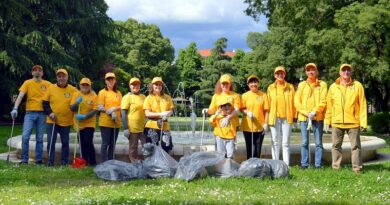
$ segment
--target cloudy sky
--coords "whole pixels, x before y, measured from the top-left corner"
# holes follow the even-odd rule
[[[242,0],[106,0],[109,7],[108,15],[115,20],[125,20],[129,18],[133,18],[139,21],[152,24],[155,24],[159,26],[163,35],[169,38],[177,53],[179,49],[187,47],[190,42],[196,42],[198,49],[207,48],[212,48],[215,41],[220,37],[226,37],[228,40],[228,50],[240,48],[248,50],[246,43],[246,34],[251,31],[261,32],[267,30],[266,22],[266,18],[261,18],[259,22],[255,22],[251,17],[246,16],[243,12],[246,7]]]

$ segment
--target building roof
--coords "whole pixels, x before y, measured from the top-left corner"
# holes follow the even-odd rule
[[[211,55],[212,51],[212,49],[201,49],[197,51],[201,56],[201,57],[205,58]],[[227,51],[221,55],[226,56],[227,56],[231,58],[233,58],[235,55],[236,54],[234,50],[232,51]]]

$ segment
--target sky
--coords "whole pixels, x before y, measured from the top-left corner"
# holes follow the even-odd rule
[[[196,42],[198,49],[212,48],[216,40],[221,37],[226,37],[228,40],[228,50],[240,49],[249,50],[246,44],[246,37],[248,32],[262,32],[267,30],[267,19],[263,16],[259,22],[255,22],[251,17],[245,15],[243,11],[246,9],[247,5],[243,3],[243,0],[105,0],[109,7],[107,14],[114,20],[119,20],[124,21],[130,18],[136,19],[137,21],[149,24],[156,24],[160,29],[163,35],[169,38],[177,55],[179,48],[185,48],[192,42]]]

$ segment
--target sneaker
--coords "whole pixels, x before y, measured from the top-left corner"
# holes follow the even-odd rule
[[[54,165],[54,163],[48,162],[47,165],[47,167],[53,167]]]
[[[308,166],[300,166],[300,169],[303,170],[308,169]]]
[[[41,160],[39,160],[35,162],[35,165],[43,165],[43,161]]]
[[[315,169],[323,169],[323,167],[321,166],[315,166]]]
[[[19,165],[27,165],[29,163],[25,161],[21,161],[20,163],[19,161]]]

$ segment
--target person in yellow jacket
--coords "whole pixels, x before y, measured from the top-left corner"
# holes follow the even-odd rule
[[[114,159],[115,146],[118,136],[119,129],[121,124],[121,112],[120,114],[122,96],[120,92],[117,87],[117,83],[115,74],[111,72],[105,73],[105,88],[99,91],[98,96],[98,110],[100,113],[99,121],[99,125],[101,132],[102,141],[101,148],[101,156],[102,162],[109,160]]]
[[[43,99],[43,106],[44,112],[48,115],[47,120],[47,149],[49,158],[47,166],[53,166],[55,159],[55,148],[57,133],[61,134],[60,135],[62,146],[61,161],[61,165],[65,165],[69,164],[69,137],[70,129],[73,123],[73,114],[70,109],[70,105],[73,94],[78,90],[71,85],[68,84],[68,72],[64,69],[58,69],[56,72],[57,84],[50,86],[45,95]],[[52,134],[53,128],[54,129],[53,136]]]
[[[137,151],[138,147],[138,141],[140,140],[142,145],[144,145],[146,141],[146,138],[144,134],[145,118],[145,113],[143,107],[144,101],[146,97],[141,92],[141,81],[135,77],[130,79],[129,83],[130,91],[131,91],[122,98],[121,107],[122,122],[124,129],[124,136],[129,139],[129,158],[132,163],[138,162],[138,155]]]
[[[309,132],[308,127],[311,126],[313,130],[314,134],[315,142],[315,160],[314,164],[316,168],[322,168],[322,161],[323,147],[322,140],[325,111],[326,105],[327,85],[325,82],[318,79],[318,70],[316,64],[310,63],[305,66],[305,72],[307,76],[307,80],[299,83],[298,88],[295,94],[294,101],[295,107],[297,111],[298,116],[298,120],[301,126],[301,137],[302,141],[301,146],[301,168],[305,169],[309,167]]]
[[[218,81],[215,86],[215,91],[208,109],[206,108],[202,110],[203,115],[204,114],[209,114],[211,115],[215,113],[219,108],[218,104],[217,104],[219,100],[222,100],[227,99],[232,105],[234,109],[233,111],[222,120],[222,126],[226,126],[231,120],[234,125],[239,125],[239,120],[238,115],[241,108],[241,100],[240,95],[235,92],[234,93],[233,84],[233,80],[232,76],[228,74],[223,74]]]
[[[344,133],[347,133],[350,139],[351,147],[351,152],[352,170],[357,173],[361,173],[362,169],[361,147],[360,134],[360,129],[367,129],[367,105],[364,90],[364,88],[361,83],[351,78],[353,67],[348,64],[343,64],[340,66],[339,73],[340,77],[330,86],[327,97],[327,106],[325,118],[325,132],[329,130],[330,124],[332,127],[332,168],[336,170],[340,169],[340,164],[342,160],[342,142],[343,144]]]
[[[82,158],[86,161],[88,165],[92,166],[96,165],[95,150],[93,142],[94,133],[96,124],[97,104],[97,96],[95,92],[91,88],[92,84],[89,78],[82,78],[80,82],[80,91],[73,94],[71,102],[71,110],[76,113],[75,118],[78,122],[78,126],[75,130],[79,129],[79,142],[80,142]]]
[[[19,93],[14,105],[14,107],[11,112],[11,116],[14,121],[18,114],[18,108],[22,101],[25,95],[27,96],[26,103],[26,111],[23,122],[22,145],[21,164],[27,164],[29,159],[29,140],[35,125],[36,135],[35,162],[35,164],[39,165],[43,163],[43,137],[44,133],[45,121],[46,117],[43,111],[42,103],[42,99],[45,93],[52,84],[48,81],[42,79],[43,75],[43,67],[40,65],[34,65],[32,68],[32,79],[26,80],[19,89]]]
[[[295,92],[293,85],[285,81],[286,72],[284,67],[278,66],[274,71],[274,77],[276,81],[270,85],[267,90],[267,96],[269,101],[270,109],[268,122],[270,127],[272,140],[272,158],[279,161],[280,149],[281,144],[283,148],[283,160],[288,166],[290,162],[290,143],[291,127],[294,121],[294,118],[296,113],[293,101]]]
[[[247,80],[247,84],[250,90],[243,94],[241,98],[241,103],[242,107],[241,110],[244,115],[242,119],[240,128],[243,132],[246,144],[247,155],[247,159],[251,158],[252,156],[256,158],[260,158],[261,150],[262,145],[264,137],[264,131],[268,124],[269,123],[264,120],[268,119],[268,113],[269,107],[267,95],[259,90],[259,78],[254,75],[250,75]],[[253,146],[254,150],[251,150]],[[253,139],[251,138],[253,134]]]
[[[161,77],[154,77],[152,81],[148,86],[149,94],[146,98],[144,102],[143,108],[145,112],[145,116],[147,117],[147,121],[145,127],[145,132],[147,136],[147,141],[158,146],[161,140],[161,147],[168,153],[173,147],[169,124],[168,119],[173,113],[174,105],[171,97],[165,93],[164,83]]]
[[[230,121],[226,124],[224,123],[224,119],[231,114],[235,110],[233,106],[231,101],[227,98],[218,99],[216,104],[218,108],[214,114],[209,119],[210,123],[215,128],[213,132],[216,138],[216,150],[221,152],[225,152],[227,158],[233,159],[234,155],[235,147],[236,131],[238,125],[236,121]]]

